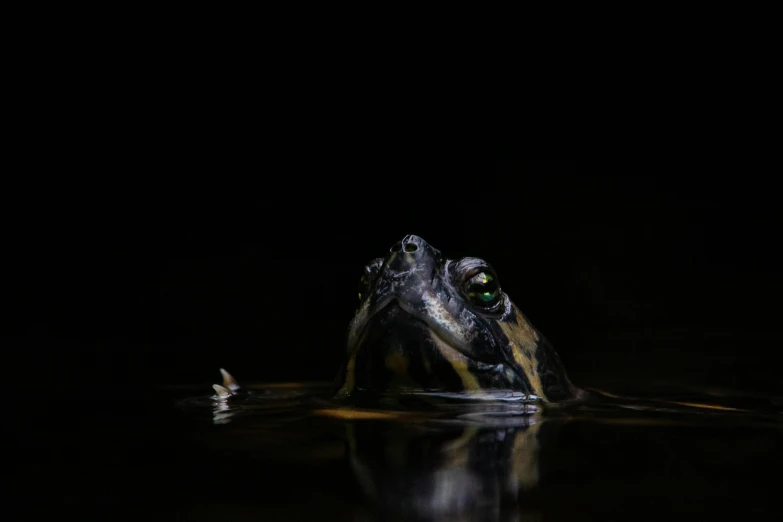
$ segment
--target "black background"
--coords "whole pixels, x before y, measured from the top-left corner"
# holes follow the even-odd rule
[[[24,117],[7,143],[17,154],[3,189],[4,356],[25,390],[71,388],[133,393],[166,384],[211,383],[222,365],[244,381],[331,379],[340,363],[347,324],[354,312],[360,268],[406,234],[416,233],[449,256],[479,255],[495,266],[503,288],[556,347],[576,383],[667,381],[780,391],[776,361],[783,337],[779,316],[783,275],[779,258],[778,161],[753,152],[770,144],[763,124],[766,81],[748,72],[729,83],[723,67],[693,69],[686,78],[670,70],[657,81],[678,80],[667,88],[644,75],[629,75],[605,93],[535,77],[539,92],[502,96],[497,83],[480,75],[440,76],[439,59],[405,67],[398,76],[373,57],[310,48],[295,57],[272,45],[263,56],[244,61],[233,52],[176,40],[141,53],[141,34],[106,50],[91,39],[80,49],[49,47],[22,80]],[[555,160],[575,151],[596,152],[570,161]]]
[[[779,239],[777,197],[772,176],[778,165],[748,158],[546,160],[535,154],[538,141],[511,134],[457,134],[446,127],[383,120],[329,121],[336,115],[278,110],[266,124],[262,109],[246,113],[215,103],[197,109],[198,98],[172,104],[166,98],[130,103],[114,100],[82,122],[71,112],[54,129],[55,144],[30,159],[30,174],[7,192],[6,276],[9,328],[6,354],[16,364],[14,374],[47,390],[57,386],[132,394],[170,384],[209,384],[218,380],[217,368],[226,367],[242,381],[332,380],[341,360],[347,325],[356,306],[357,283],[363,265],[406,234],[416,233],[451,257],[470,255],[485,258],[497,269],[503,289],[554,344],[576,384],[591,385],[659,381],[780,392],[776,362],[783,335],[778,316],[783,279],[776,250]],[[47,176],[34,175],[35,167],[46,165]]]
[[[162,24],[160,41],[145,22],[124,33],[117,24],[133,13],[80,16],[89,31],[56,15],[49,31],[42,16],[9,47],[4,173],[0,198],[2,273],[2,357],[5,429],[20,434],[6,446],[6,459],[19,465],[10,475],[27,512],[43,506],[77,505],[81,518],[95,505],[112,505],[112,518],[141,509],[148,519],[156,502],[199,510],[205,505],[247,501],[322,509],[324,494],[353,495],[347,466],[310,466],[254,460],[241,443],[227,460],[212,425],[197,427],[208,439],[200,446],[182,436],[193,427],[172,404],[176,394],[209,393],[222,366],[242,381],[331,380],[342,360],[347,325],[354,311],[360,268],[406,234],[416,233],[450,256],[480,256],[496,267],[502,287],[554,345],[576,385],[644,390],[656,383],[720,387],[780,395],[781,290],[778,159],[760,154],[773,149],[777,94],[760,29],[741,46],[740,22],[686,24],[682,45],[665,23],[648,35],[628,19],[644,45],[614,34],[580,40],[529,34],[526,42],[480,50],[460,24],[460,36],[402,52],[410,37],[405,27],[383,36],[384,49],[317,18],[329,35],[315,35],[296,16],[298,32],[270,17],[250,18],[250,31],[230,25],[232,37],[223,39],[216,22],[193,23],[183,11],[169,21],[158,12],[143,15]],[[761,510],[773,505],[764,478],[776,465],[776,444],[754,430],[665,432],[646,429],[625,438],[612,428],[555,446],[568,471],[581,469],[569,492],[588,500],[556,504],[564,509],[609,509],[618,502],[595,502],[594,492],[609,487],[653,499],[637,505],[662,509],[685,506]],[[674,495],[669,485],[687,484],[693,494]],[[696,29],[710,26],[720,34],[703,36]],[[160,389],[173,384],[197,386],[178,391]],[[562,488],[542,489],[562,500]]]

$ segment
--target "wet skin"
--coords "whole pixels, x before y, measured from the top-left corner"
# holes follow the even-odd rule
[[[551,403],[573,400],[582,396],[583,392],[571,384],[555,351],[500,288],[497,275],[489,264],[478,258],[448,259],[417,235],[409,235],[392,246],[385,258],[375,259],[365,267],[360,286],[360,305],[349,327],[346,360],[337,378],[337,398],[400,390],[422,390],[444,392],[474,392],[478,394],[491,390],[519,392],[530,400]]]

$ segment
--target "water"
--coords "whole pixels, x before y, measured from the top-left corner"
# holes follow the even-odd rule
[[[112,519],[179,520],[557,520],[656,519],[687,513],[698,519],[779,519],[783,512],[778,501],[778,479],[783,461],[783,400],[723,390],[689,390],[648,384],[645,393],[615,398],[598,396],[585,404],[542,412],[513,395],[502,394],[479,401],[466,401],[457,396],[429,397],[414,393],[376,407],[353,407],[327,400],[328,384],[288,384],[250,386],[250,395],[234,403],[216,400],[206,389],[184,388],[159,391],[152,400],[83,412],[74,397],[70,416],[22,443],[44,454],[44,466],[33,471],[51,508]]]

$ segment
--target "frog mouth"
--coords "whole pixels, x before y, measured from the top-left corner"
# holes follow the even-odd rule
[[[395,296],[391,296],[380,302],[369,312],[364,321],[357,340],[361,339],[369,332],[381,325],[391,324],[402,325],[416,324],[420,326],[422,335],[433,340],[437,345],[455,351],[460,355],[480,365],[495,365],[501,361],[493,354],[475,350],[471,343],[476,333],[470,333],[436,303],[425,296],[422,303],[414,305]],[[354,347],[361,343],[357,342]]]
[[[354,347],[357,387],[366,390],[415,389],[458,391],[483,389],[480,379],[496,374],[504,374],[505,368],[502,364],[481,362],[450,342],[424,319],[409,311],[394,298],[369,316]]]
[[[414,337],[430,338],[440,345],[445,345],[470,359],[475,359],[467,347],[463,347],[449,339],[436,325],[426,319],[412,307],[403,303],[398,299],[393,297],[375,307],[375,311],[369,315],[362,329],[359,344],[362,344],[361,339],[365,339],[367,334],[380,327],[394,334],[399,329],[411,329],[416,331]]]

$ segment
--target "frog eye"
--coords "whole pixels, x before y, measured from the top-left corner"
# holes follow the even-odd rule
[[[383,262],[382,258],[377,258],[364,267],[362,275],[359,282],[358,296],[361,303],[369,293],[374,284]]]
[[[487,270],[481,270],[465,280],[464,287],[465,293],[472,303],[483,308],[495,308],[499,303],[501,294],[499,285],[496,276]]]

